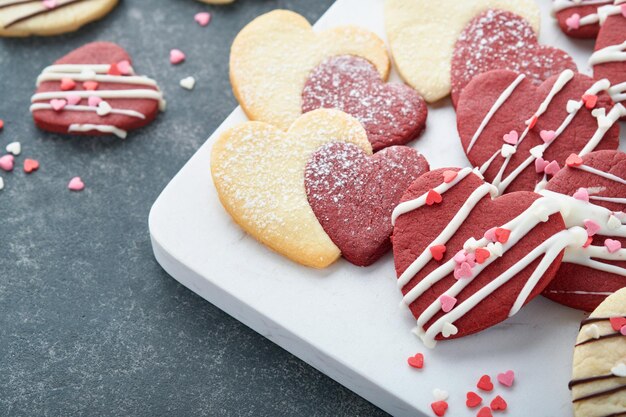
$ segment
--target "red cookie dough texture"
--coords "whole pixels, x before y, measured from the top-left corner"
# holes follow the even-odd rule
[[[49,67],[42,73],[38,87],[32,101],[31,109],[35,124],[43,130],[65,134],[95,135],[112,134],[125,137],[126,131],[140,128],[152,122],[165,104],[156,82],[148,78],[134,75],[130,66],[131,58],[127,52],[117,44],[106,42],[95,42],[83,46],[71,52],[55,62],[53,67]],[[120,70],[127,70],[130,74],[122,74]],[[58,111],[53,109],[54,105],[61,107]],[[118,95],[117,99],[108,95]]]
[[[562,31],[570,37],[579,38],[595,38],[598,34],[600,27],[598,23],[578,25],[577,29],[575,23],[586,16],[596,14],[598,7],[612,4],[613,0],[585,0],[581,1],[571,0],[555,0],[553,3],[553,11],[555,16]]]
[[[305,185],[309,203],[321,225],[334,243],[340,248],[343,257],[355,265],[364,266],[372,264],[391,248],[390,236],[392,231],[391,213],[410,184],[429,169],[426,159],[414,149],[403,146],[395,146],[386,148],[372,156],[368,156],[358,146],[342,143],[332,143],[324,146],[315,152],[308,163],[305,172]]]
[[[594,52],[591,56],[589,62],[593,69],[594,79],[600,79],[607,78],[613,86],[611,94],[615,102],[622,102],[626,100],[626,17],[621,14],[616,15],[608,16],[602,25],[596,41]],[[626,13],[626,2],[621,7]]]
[[[365,59],[354,56],[337,56],[326,59],[310,73],[302,93],[302,113],[319,108],[337,108],[358,119],[365,128],[374,151],[393,145],[403,145],[417,138],[425,128],[427,115],[426,104],[416,91],[402,83],[385,83],[375,66]]]
[[[595,95],[597,101],[584,103],[582,97],[591,87],[599,85],[588,76],[576,73],[558,89],[550,100],[551,90],[561,75],[555,75],[536,87],[528,77],[523,78],[516,72],[505,70],[495,70],[476,76],[462,92],[457,108],[457,126],[463,147],[472,165],[482,168],[486,180],[497,186],[500,193],[524,190],[532,192],[543,177],[544,172],[538,173],[536,163],[540,157],[546,164],[555,160],[557,170],[565,165],[566,158],[573,153],[579,153],[587,147],[593,150],[617,149],[619,142],[619,125],[615,123],[603,134],[596,146],[588,145],[596,132],[600,129],[596,111],[603,108],[607,116],[614,105],[606,91],[601,91]],[[539,115],[521,142],[528,123],[538,114],[542,103],[546,103],[545,112]],[[532,148],[547,145],[539,158],[531,153]],[[510,145],[503,140],[512,133],[518,145]],[[515,148],[512,155],[505,157],[501,152]],[[507,90],[511,91],[510,95],[499,103]],[[503,175],[498,175],[505,161],[506,165]],[[561,126],[565,126],[560,135],[555,134]],[[568,122],[570,111],[576,113]],[[523,171],[515,172],[518,167],[524,167]],[[594,104],[594,108],[587,108],[586,104]],[[546,134],[553,139],[546,142]],[[561,74],[567,75],[568,69]]]
[[[483,182],[480,177],[466,168],[459,171],[458,177],[448,181],[451,187],[440,193],[442,202],[422,205],[397,217],[392,237],[395,266],[406,304],[418,321],[417,333],[427,345],[434,341],[427,335],[431,326],[444,323],[443,327],[437,326],[434,330],[444,330],[431,335],[435,339],[456,338],[480,331],[507,319],[520,293],[543,258],[541,254],[507,281],[491,291],[484,289],[532,251],[558,233],[567,233],[557,207],[545,223],[537,219],[529,233],[521,233],[518,242],[514,241],[514,231],[509,234],[501,227],[519,215],[533,216],[538,206],[528,209],[540,196],[531,192],[516,192],[492,199],[490,193],[492,186]],[[443,184],[444,173],[454,169],[448,168],[435,170],[423,175],[412,184],[401,199],[405,202],[424,196]],[[521,299],[524,304],[539,294],[554,276],[561,262],[562,252],[557,249],[551,262],[548,257],[546,268],[538,271],[538,280],[526,297]],[[461,254],[463,259],[456,259],[469,238],[481,239],[491,229],[492,235],[486,259],[479,259],[478,249],[470,249]],[[436,260],[427,252],[436,243],[444,245],[446,249],[441,260]],[[453,308],[446,314],[442,297],[445,292],[455,298]],[[412,276],[402,274],[415,262],[424,266]],[[466,218],[452,223],[452,219],[464,208],[471,208]],[[408,299],[407,294],[419,284],[423,293]],[[454,276],[465,267],[471,271],[471,277],[462,274],[458,279]],[[464,308],[472,303],[471,296],[480,300],[463,314]],[[443,230],[452,226],[449,239],[443,238]],[[497,255],[497,247],[505,248],[501,257]],[[488,291],[484,297],[478,291]],[[485,247],[478,244],[482,251]]]
[[[473,77],[490,70],[501,69],[506,69],[526,74],[535,85],[566,69],[578,70],[576,65],[571,57],[565,52],[557,48],[540,45],[532,26],[522,17],[508,11],[494,10],[487,10],[473,19],[464,29],[456,43],[452,59],[451,74],[452,87],[451,96],[454,106],[458,103],[460,93]]]
[[[595,174],[576,167],[566,167],[551,179],[545,189],[570,196],[575,194],[580,188],[586,188],[590,197],[589,204],[601,206],[615,212],[626,212],[626,154],[619,151],[599,151],[588,154],[582,158],[583,166],[590,167],[620,178],[622,182]],[[545,296],[562,304],[587,311],[592,311],[610,294],[626,286],[626,251],[622,251],[622,261],[594,259],[608,265],[613,265],[621,268],[622,274],[603,271],[587,266],[564,261],[555,278],[548,286],[544,292]],[[594,235],[590,248],[603,252],[608,249],[604,247],[606,239],[618,240],[621,244],[622,248],[626,248],[626,226],[615,223],[615,234],[609,237],[600,233]],[[621,202],[605,201],[601,198],[621,198]]]

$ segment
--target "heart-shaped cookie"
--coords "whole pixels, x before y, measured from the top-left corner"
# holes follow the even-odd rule
[[[566,69],[577,71],[576,65],[571,57],[565,51],[549,46],[545,46],[538,43],[537,36],[530,24],[521,17],[511,12],[499,10],[487,10],[474,18],[465,28],[456,43],[452,59],[451,74],[451,81],[452,85],[451,96],[454,105],[456,106],[460,93],[472,78],[482,73],[497,69],[505,69],[524,74],[537,86],[553,75],[557,75]]]
[[[32,104],[30,108],[36,125],[43,130],[60,133],[95,135],[113,134],[124,139],[128,130],[140,128],[150,123],[165,106],[163,96],[155,81],[147,77],[134,75],[129,56],[125,50],[116,44],[105,42],[93,42],[73,51],[43,70],[37,81],[37,91],[31,99]]]
[[[593,152],[579,159],[570,158],[570,163],[549,181],[546,188],[549,192],[560,193],[560,198],[571,208],[562,212],[567,226],[585,226],[585,221],[592,220],[600,225],[600,230],[591,237],[591,241],[586,248],[567,249],[562,265],[554,279],[543,292],[545,296],[562,304],[587,311],[591,311],[610,294],[626,285],[626,197],[626,153],[606,150]]]
[[[339,110],[319,109],[303,115],[285,132],[271,125],[260,122],[248,122],[228,130],[219,137],[212,150],[211,169],[214,183],[221,201],[226,210],[243,229],[258,240],[277,252],[304,265],[320,268],[328,266],[340,256],[340,251],[328,236],[316,218],[307,200],[304,184],[304,173],[307,162],[316,149],[327,143],[339,141],[355,144],[368,154],[372,153],[365,131],[357,120]]]
[[[626,334],[612,328],[611,323],[613,319],[626,317],[626,288],[622,288],[606,298],[591,314],[588,318],[582,321],[573,355],[573,363],[572,380],[568,383],[572,393],[572,398],[575,417],[600,416],[617,416],[626,414]]]
[[[391,214],[404,192],[413,181],[429,169],[428,162],[418,151],[405,146],[395,146],[384,149],[371,157],[356,145],[343,143],[330,143],[317,150],[308,163],[305,172],[305,186],[310,206],[327,234],[342,252],[342,256],[355,265],[366,266],[373,263],[391,248],[390,236],[392,231]]]
[[[598,8],[604,6],[613,4],[613,0],[553,0],[553,16],[555,16],[562,31],[569,36],[576,38],[595,38],[599,31],[600,27],[598,23]]]
[[[540,14],[537,4],[531,0],[474,0],[470,1],[448,0],[385,0],[385,27],[391,50],[397,69],[404,80],[421,94],[427,102],[434,102],[449,95],[451,87],[450,76],[451,62],[454,46],[461,32],[474,17],[488,9],[500,9],[510,11],[525,18],[538,33],[540,21]]]
[[[440,169],[424,174],[411,185],[393,213],[395,225],[392,237],[395,265],[398,276],[398,284],[404,295],[403,301],[417,319],[417,333],[426,345],[432,347],[436,339],[460,337],[477,332],[505,320],[542,291],[555,274],[561,262],[564,248],[571,245],[582,246],[587,238],[584,228],[576,227],[566,230],[556,202],[530,192],[510,193],[495,199],[489,197],[496,194],[495,186],[486,183],[470,168],[464,168],[452,179],[443,177],[449,169]],[[434,192],[441,196],[441,202],[428,205],[427,196]],[[445,247],[444,256],[436,260],[432,248]],[[479,251],[485,251],[487,256],[478,256]],[[453,298],[451,310],[448,298]]]
[[[610,91],[612,97],[615,102],[622,102],[626,101],[626,3],[619,5],[608,6],[605,10],[607,14],[602,20],[602,24],[596,40],[594,51],[589,60],[589,63],[593,68],[594,79],[608,79],[613,86]]]
[[[354,56],[339,56],[326,59],[309,74],[302,95],[302,111],[306,112],[319,108],[337,108],[355,117],[362,123],[368,134],[369,139],[375,152],[388,146],[405,144],[418,137],[426,126],[427,110],[425,102],[412,88],[400,83],[385,83],[376,69],[368,60]]]
[[[495,185],[500,193],[523,190],[533,191],[538,183],[544,184],[548,175],[554,175],[566,162],[566,158],[573,153],[584,155],[594,150],[617,149],[619,142],[619,125],[615,122],[626,113],[626,109],[619,104],[614,105],[606,91],[610,85],[606,80],[595,82],[590,77],[567,70],[550,78],[537,87],[524,75],[505,70],[494,70],[475,77],[462,92],[457,108],[457,125],[463,147],[472,165],[479,167],[487,180]],[[516,132],[517,142],[514,146],[505,141],[504,135],[510,138],[511,130]]]
[[[371,32],[354,26],[344,26],[317,33],[312,28],[305,18],[293,12],[282,10],[276,10],[256,18],[240,31],[232,45],[230,59],[230,77],[234,95],[250,119],[270,123],[284,130],[288,128],[301,113],[302,103],[302,93],[307,77],[314,68],[328,57],[339,55],[355,55],[366,59],[376,67],[382,79],[387,80],[390,64],[384,44],[381,39]]]

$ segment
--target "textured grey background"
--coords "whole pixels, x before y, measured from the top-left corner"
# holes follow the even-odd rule
[[[0,149],[13,140],[22,141],[23,153],[13,174],[0,173],[7,185],[0,193],[0,416],[209,415],[331,415],[335,416],[384,415],[381,411],[196,296],[164,273],[152,256],[147,225],[148,209],[166,184],[236,105],[228,81],[228,52],[231,41],[241,27],[257,15],[275,8],[297,10],[313,22],[329,7],[333,0],[239,0],[232,6],[210,7],[191,0],[124,0],[109,16],[74,33],[53,38],[0,39],[0,116],[7,126],[0,134]],[[131,133],[128,139],[63,137],[36,130],[27,111],[36,76],[47,65],[74,48],[94,40],[111,40],[129,49],[137,70],[158,80],[168,100],[168,109],[150,127]],[[176,46],[187,53],[187,62],[179,66],[169,65],[168,51]],[[39,171],[29,176],[20,171],[24,157],[37,158],[42,165]],[[70,193],[66,188],[69,178],[80,175],[88,186],[83,193]],[[193,23],[194,14],[205,9],[213,13],[213,21],[205,29]],[[178,81],[189,74],[199,80],[193,93],[178,87]]]

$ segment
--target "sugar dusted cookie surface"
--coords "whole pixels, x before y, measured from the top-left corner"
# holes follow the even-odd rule
[[[286,132],[271,125],[260,122],[247,122],[223,133],[213,147],[211,159],[211,172],[220,200],[233,219],[248,233],[275,251],[303,265],[321,268],[328,266],[340,256],[340,252],[319,223],[308,202],[304,184],[304,173],[307,162],[316,149],[330,142],[343,142],[355,144],[367,154],[371,154],[372,150],[364,130],[357,120],[337,110],[320,109],[308,113],[298,118]]]
[[[392,54],[398,70],[403,79],[423,96],[427,102],[435,102],[447,96],[451,88],[450,78],[451,60],[455,43],[464,27],[477,15],[488,9],[499,9],[511,11],[525,18],[538,34],[540,19],[539,8],[533,0],[475,0],[469,1],[447,0],[385,0],[385,26]]]
[[[576,341],[576,346],[574,350],[572,379],[569,385],[571,389],[574,412],[574,417],[597,417],[626,415],[626,288],[622,288],[606,298],[588,318],[582,321],[580,331]]]
[[[241,30],[233,42],[230,58],[230,78],[235,96],[250,119],[270,123],[282,129],[286,130],[302,112],[302,93],[308,74],[326,58],[338,55],[355,55],[365,58],[375,66],[383,80],[387,80],[390,64],[384,44],[381,39],[371,32],[354,26],[343,26],[316,33],[302,16],[286,10],[276,10],[258,17]]]
[[[18,37],[34,35],[54,35],[73,31],[90,22],[101,18],[110,12],[117,4],[118,0],[51,0],[45,1],[35,0],[31,1],[17,0],[0,0],[0,36],[11,37]]]

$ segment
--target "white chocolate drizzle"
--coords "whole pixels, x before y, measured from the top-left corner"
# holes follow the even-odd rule
[[[566,9],[570,8],[586,6],[593,5],[605,5],[613,2],[610,0],[590,0],[586,1],[576,0],[554,0],[552,10],[554,14]]]
[[[112,108],[110,111],[111,114],[117,114],[144,119],[145,119],[145,115],[141,113],[134,110],[126,109],[122,109]],[[78,111],[88,111],[97,112],[97,107],[92,106],[78,105],[66,105],[63,110]],[[31,112],[38,110],[49,110],[53,109],[52,105],[47,103],[34,103],[30,107]]]
[[[68,133],[75,132],[86,132],[95,130],[104,133],[111,133],[117,136],[122,139],[125,139],[127,135],[127,131],[124,130],[112,125],[88,124],[71,124],[68,129]]]
[[[593,53],[590,57],[588,61],[589,65],[593,66],[604,63],[615,62],[621,62],[626,61],[626,40],[623,43],[615,45],[611,45],[598,50]]]

